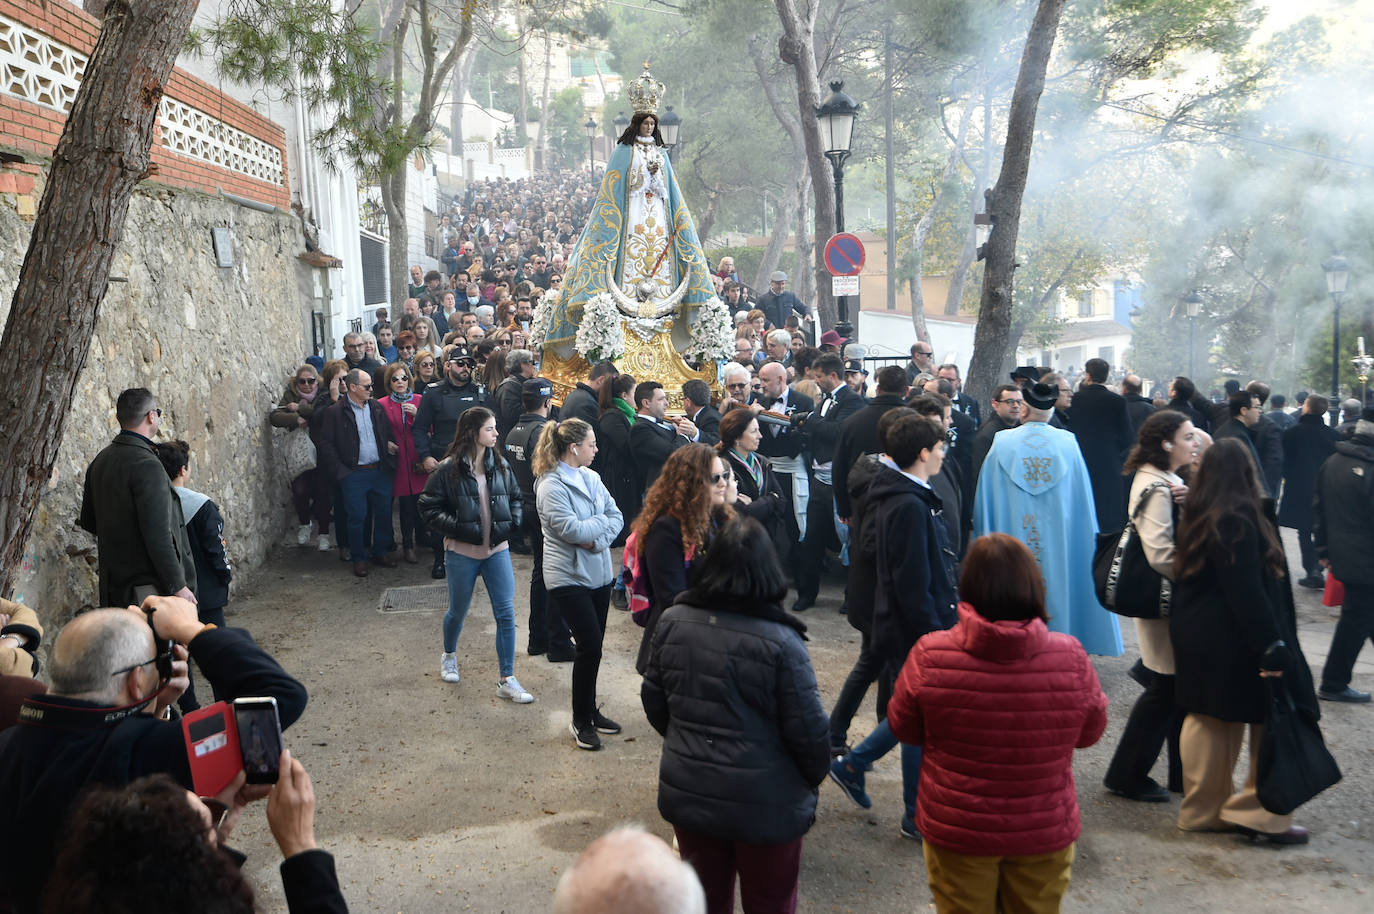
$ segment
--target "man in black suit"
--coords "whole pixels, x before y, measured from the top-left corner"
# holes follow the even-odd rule
[[[1261,412],[1251,432],[1260,461],[1259,468],[1271,495],[1277,497],[1279,492],[1283,475],[1283,449],[1282,430],[1277,423],[1264,414],[1263,407],[1268,400],[1271,389],[1269,385],[1261,381],[1253,380],[1245,386],[1245,391],[1257,397],[1261,407]]]
[[[670,421],[666,419],[668,400],[666,392],[658,381],[645,381],[637,385],[634,392],[637,416],[630,433],[631,448],[641,490],[646,492],[657,479],[664,464],[672,452],[686,444],[697,440],[699,436],[698,428],[688,419],[680,418]]]
[[[1099,531],[1121,530],[1125,525],[1125,496],[1122,471],[1124,461],[1135,441],[1125,399],[1105,386],[1111,366],[1104,359],[1092,358],[1085,363],[1085,377],[1078,392],[1073,395],[1071,408],[1072,430],[1087,467],[1092,486]]]
[[[1127,374],[1122,380],[1120,392],[1127,405],[1128,418],[1130,422],[1133,436],[1138,439],[1139,428],[1150,414],[1156,410],[1153,403],[1143,395],[1143,383],[1139,376],[1132,374]]]
[[[1232,437],[1242,441],[1249,447],[1261,480],[1265,484],[1268,495],[1268,483],[1262,471],[1263,467],[1255,442],[1254,431],[1263,411],[1258,396],[1248,392],[1239,392],[1228,398],[1227,407],[1230,418],[1215,431],[1214,435],[1216,439]]]
[[[789,546],[786,555],[779,557],[791,571],[794,581],[799,579],[797,567],[801,560],[801,528],[805,520],[805,500],[809,494],[809,478],[802,455],[806,438],[799,428],[761,421],[760,428],[762,435],[758,451],[767,458],[783,490],[787,508],[784,518]],[[810,397],[792,390],[787,383],[787,371],[780,363],[768,362],[758,370],[763,392],[751,396],[750,408],[756,411],[768,411],[788,416],[811,413],[815,406]]]
[[[682,387],[684,409],[688,418],[699,430],[699,442],[713,446],[720,442],[719,428],[722,414],[710,404],[710,387],[704,381],[694,379],[684,383]]]
[[[970,502],[977,485],[983,461],[990,449],[997,432],[1018,426],[1021,422],[1025,403],[1021,386],[1014,384],[1003,384],[995,390],[992,402],[993,415],[979,428],[972,445],[970,457],[970,471],[966,488],[966,496]]]
[[[937,378],[926,382],[922,391],[913,390],[908,393],[908,405],[912,405],[918,395],[938,395],[951,402],[948,419],[942,415],[938,417],[947,429],[947,446],[945,464],[952,464],[961,485],[967,480],[969,488],[973,487],[972,452],[978,429],[976,423],[966,414],[953,406],[955,386],[947,378]],[[967,508],[971,513],[971,499],[967,499]],[[971,520],[971,515],[964,522]]]
[[[832,487],[835,507],[841,521],[847,523],[852,513],[848,488],[849,472],[862,455],[881,452],[877,430],[879,419],[890,409],[903,405],[907,387],[905,370],[900,365],[888,365],[876,371],[876,394],[864,407],[845,421],[841,429],[832,466]]]
[[[346,374],[347,395],[327,409],[317,444],[320,470],[341,486],[348,519],[348,542],[355,576],[365,577],[369,574],[364,544],[364,524],[370,509],[373,522],[371,546],[371,562],[388,568],[397,566],[396,560],[387,555],[391,548],[391,499],[397,449],[391,424],[383,407],[371,397],[372,379],[365,371],[353,369]]]
[[[616,366],[610,360],[602,360],[592,367],[588,382],[577,382],[575,389],[565,397],[558,414],[559,419],[577,418],[587,423],[600,441],[601,435],[599,421],[599,396],[602,385],[612,382],[618,374]],[[599,451],[592,464],[592,469],[600,474],[603,469],[603,461]]]
[[[953,407],[960,411],[970,419],[975,430],[981,423],[981,408],[977,399],[964,393],[962,389],[962,383],[958,366],[953,363],[946,363],[939,366],[937,370],[937,378],[949,381],[954,391],[953,395],[943,394],[950,398]]]
[[[827,548],[840,549],[839,537],[835,528],[832,483],[833,461],[844,422],[864,408],[864,399],[844,382],[844,362],[837,354],[826,353],[813,365],[818,384],[826,395],[810,414],[792,416],[792,422],[806,432],[812,457],[807,514],[807,527],[801,543],[801,559],[797,584],[798,597],[792,608],[794,612],[804,611],[814,604],[819,589],[820,575]]]
[[[1313,589],[1324,589],[1325,582],[1312,539],[1313,499],[1321,466],[1335,451],[1335,445],[1339,437],[1336,430],[1326,425],[1326,413],[1330,404],[1325,396],[1309,394],[1304,401],[1301,413],[1295,425],[1283,433],[1283,492],[1278,514],[1279,525],[1296,529],[1299,541],[1301,560],[1306,575],[1297,582],[1302,586]]]
[[[1196,428],[1210,434],[1212,427],[1209,417],[1194,407],[1191,402],[1196,395],[1196,388],[1193,382],[1187,377],[1179,376],[1174,378],[1169,387],[1169,400],[1167,404],[1168,409],[1178,411],[1189,417]]]

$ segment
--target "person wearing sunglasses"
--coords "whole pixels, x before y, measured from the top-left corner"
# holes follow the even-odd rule
[[[690,443],[679,448],[669,456],[656,480],[646,494],[644,505],[632,527],[639,553],[639,563],[647,572],[650,607],[635,667],[642,676],[645,671],[655,626],[659,617],[687,587],[690,571],[706,551],[720,525],[735,514],[731,506],[739,499],[732,472],[721,457],[709,445]]]
[[[403,558],[407,563],[415,564],[419,562],[415,546],[429,546],[429,538],[418,511],[418,499],[429,476],[421,469],[415,453],[412,429],[421,399],[413,390],[411,373],[404,364],[398,362],[387,366],[384,376],[384,382],[388,395],[379,401],[387,415],[396,434],[398,450],[392,485],[394,497],[399,508]]]
[[[329,398],[316,399],[322,387],[318,373],[312,365],[304,364],[296,372],[270,416],[271,426],[288,430],[307,429],[313,443],[319,424],[315,419],[317,407],[322,411],[330,402]],[[318,469],[312,468],[301,473],[291,480],[292,499],[299,525],[297,536],[297,545],[306,546],[311,538],[313,520],[317,524],[322,552],[329,550],[329,531],[332,506],[332,484],[319,473]]]
[[[55,856],[55,845],[72,806],[86,786],[95,783],[117,788],[146,775],[167,774],[188,791],[194,786],[181,725],[160,719],[186,687],[187,658],[192,658],[216,694],[227,700],[250,696],[273,696],[284,731],[297,721],[306,707],[307,691],[243,631],[202,624],[192,603],[175,597],[150,597],[139,607],[94,609],[78,616],[65,626],[55,641],[49,663],[50,691],[25,701],[19,724],[0,734],[0,790],[15,801],[0,804],[0,875],[16,911],[36,911]]]
[[[391,422],[384,408],[372,396],[374,385],[368,372],[352,369],[345,375],[346,395],[328,409],[317,445],[319,464],[329,478],[339,480],[346,508],[348,541],[354,575],[365,578],[369,573],[363,533],[369,507],[372,512],[371,562],[390,569],[398,563],[387,554],[391,549],[390,506],[393,476],[398,449]]]

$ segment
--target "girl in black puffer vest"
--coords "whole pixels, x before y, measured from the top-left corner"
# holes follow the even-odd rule
[[[522,502],[518,482],[496,447],[498,439],[494,414],[484,407],[469,407],[460,417],[453,441],[440,464],[432,472],[419,499],[419,510],[429,529],[442,537],[450,603],[443,621],[443,652],[441,656],[441,678],[446,682],[459,683],[456,646],[479,573],[485,583],[497,625],[497,649],[499,668],[498,695],[520,704],[534,701],[512,673],[515,649],[514,582],[508,540],[522,517]]]

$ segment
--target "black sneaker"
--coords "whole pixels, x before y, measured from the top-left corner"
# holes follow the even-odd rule
[[[1322,700],[1334,702],[1357,703],[1368,703],[1372,700],[1370,693],[1360,691],[1348,686],[1340,690],[1333,690],[1324,688],[1318,689],[1317,694]]]
[[[1308,589],[1321,590],[1325,589],[1325,577],[1319,572],[1311,572],[1297,582],[1300,586]]]
[[[592,713],[592,723],[596,731],[606,734],[618,734],[622,732],[621,725],[605,716],[601,712],[597,707]]]
[[[594,726],[589,723],[580,725],[574,721],[570,723],[570,729],[575,738],[575,742],[578,748],[595,751],[601,749],[601,741]]]
[[[628,592],[622,589],[613,589],[610,597],[612,605],[619,610],[628,610]]]

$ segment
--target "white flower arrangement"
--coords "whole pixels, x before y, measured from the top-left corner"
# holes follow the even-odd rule
[[[542,347],[551,324],[557,298],[564,293],[548,293],[541,296],[532,316],[528,341],[531,349],[537,351]]]
[[[691,329],[690,339],[686,351],[687,355],[696,357],[702,363],[719,360],[727,360],[734,355],[734,332],[729,310],[720,298],[713,296],[699,306],[697,318]]]
[[[577,329],[574,343],[576,351],[592,364],[605,359],[613,360],[625,354],[626,342],[619,312],[614,299],[609,293],[603,292],[589,299],[586,303]]]

